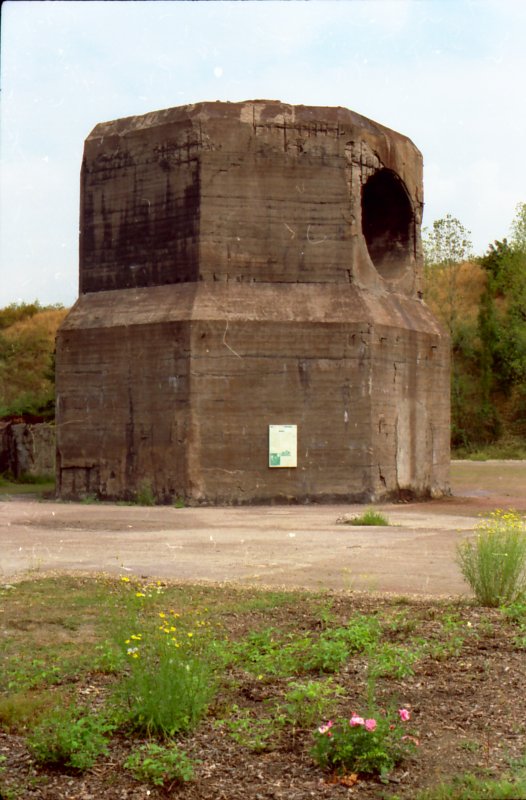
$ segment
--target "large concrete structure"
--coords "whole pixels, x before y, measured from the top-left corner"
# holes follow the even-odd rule
[[[189,503],[236,503],[323,500],[367,501],[407,493],[424,496],[447,488],[449,459],[449,350],[447,338],[422,300],[420,227],[423,204],[421,154],[407,138],[346,109],[294,106],[260,100],[241,103],[201,103],[96,125],[86,141],[82,171],[80,235],[80,297],[59,331],[57,350],[57,489],[62,498],[92,493],[102,497],[125,498],[148,486],[161,502],[183,497]]]

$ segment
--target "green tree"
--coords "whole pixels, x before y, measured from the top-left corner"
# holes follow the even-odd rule
[[[448,329],[453,341],[456,333],[458,288],[458,273],[460,265],[472,257],[473,250],[469,231],[463,226],[459,220],[450,214],[433,222],[431,229],[424,228],[423,233],[424,266],[426,274],[426,286],[434,284],[430,275],[434,272],[439,271],[443,273],[447,290],[445,299],[441,304],[440,310],[441,316]]]
[[[497,407],[504,408],[508,422],[508,433],[519,435],[526,433],[526,203],[518,203],[515,219],[512,223],[510,240],[495,241],[479,262],[487,274],[486,288],[480,303],[478,323],[480,380],[483,406],[486,412],[486,421],[490,420],[492,408],[493,422],[498,418]],[[498,424],[494,431],[496,436],[500,430]]]
[[[511,445],[526,434],[526,203],[518,203],[508,237],[489,245],[487,252],[473,264],[469,233],[457,219],[448,214],[424,231],[423,243],[424,251],[426,298],[450,332],[452,356],[451,393],[452,427],[452,446],[471,448],[490,443],[504,436]]]
[[[431,229],[424,228],[423,237],[425,295],[431,303],[448,330],[450,337],[452,356],[451,387],[452,443],[458,446],[466,443],[464,408],[469,404],[471,382],[460,367],[465,354],[471,350],[473,337],[472,327],[465,322],[459,313],[459,274],[461,265],[471,257],[473,250],[469,232],[458,219],[447,213],[446,216],[433,222]]]
[[[428,266],[447,266],[461,263],[472,257],[472,244],[470,238],[470,232],[463,226],[459,220],[450,214],[446,214],[446,216],[434,221],[431,229],[424,228],[423,234],[424,263]]]
[[[514,250],[526,253],[526,202],[520,202],[516,207],[516,214],[511,226],[511,243]]]
[[[499,437],[501,429],[501,422],[496,408],[492,400],[495,387],[495,364],[498,355],[499,337],[499,327],[496,314],[494,299],[491,289],[491,282],[489,279],[480,301],[478,316],[478,332],[480,345],[478,357],[480,372],[480,405],[476,415],[480,441],[491,441]]]
[[[18,322],[31,317],[48,307],[42,307],[37,299],[32,303],[12,303],[4,308],[0,309],[0,330],[5,329]],[[59,306],[53,306],[50,308],[59,308]]]

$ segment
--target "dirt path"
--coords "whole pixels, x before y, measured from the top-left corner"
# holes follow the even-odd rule
[[[472,531],[480,515],[498,507],[526,511],[526,462],[452,462],[452,496],[436,502],[380,505],[392,524],[388,528],[363,528],[340,524],[337,519],[364,511],[360,506],[289,506],[234,508],[190,508],[121,506],[106,504],[66,504],[17,498],[0,501],[0,581],[7,582],[24,576],[55,572],[96,572],[154,577],[178,581],[230,582],[275,587],[302,587],[315,590],[363,590],[424,595],[457,595],[467,591],[454,559],[457,541]]]

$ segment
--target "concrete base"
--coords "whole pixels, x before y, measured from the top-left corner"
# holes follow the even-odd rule
[[[187,504],[238,504],[278,502],[364,502],[403,495],[420,496],[447,491],[449,456],[448,440],[449,412],[443,389],[449,384],[448,344],[422,301],[394,295],[374,296],[353,286],[187,285],[96,293],[82,296],[61,329],[58,354],[61,366],[58,378],[58,493],[65,498],[93,495],[117,499],[131,498],[142,490],[150,490],[160,503],[182,497]],[[299,431],[297,468],[269,468],[268,429],[271,424],[295,424]]]

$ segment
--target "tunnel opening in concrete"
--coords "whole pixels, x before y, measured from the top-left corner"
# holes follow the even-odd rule
[[[377,271],[385,279],[398,278],[411,263],[414,240],[414,215],[408,193],[402,181],[396,173],[388,169],[381,169],[373,174],[362,187],[362,229],[370,257]]]

